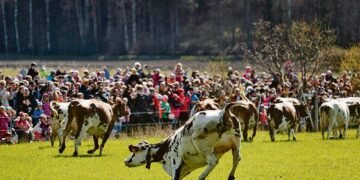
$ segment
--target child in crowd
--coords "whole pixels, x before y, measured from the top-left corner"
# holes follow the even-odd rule
[[[33,140],[32,129],[33,131],[32,126],[29,122],[28,120],[30,119],[31,121],[31,117],[29,117],[27,113],[21,112],[20,111],[19,115],[20,116],[15,119],[15,129],[19,137],[19,140],[24,140],[31,141]]]
[[[167,95],[163,95],[162,98],[161,104],[162,118],[161,116],[160,124],[162,124],[162,128],[164,128],[164,123],[168,123],[169,121],[169,115],[171,112],[171,108],[169,103],[168,102],[168,97]]]
[[[38,124],[40,115],[43,114],[44,114],[44,112],[42,108],[43,104],[40,102],[38,102],[38,104],[32,115],[32,124],[34,125]]]
[[[42,100],[41,104],[42,102],[42,107],[43,113],[47,116],[51,116],[50,103],[49,95],[46,93],[44,93],[43,96]]]

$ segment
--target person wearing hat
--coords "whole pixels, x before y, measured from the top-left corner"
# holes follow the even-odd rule
[[[5,138],[8,130],[10,120],[8,115],[7,115],[5,106],[0,106],[0,138]]]
[[[43,105],[42,102],[39,102],[38,101],[37,106],[33,112],[32,115],[32,123],[35,127],[36,124],[38,124],[40,115],[44,114],[44,112],[42,108]]]
[[[37,65],[34,61],[32,64],[31,62],[31,65],[27,73],[28,76],[29,74],[32,78],[33,80],[39,73],[37,69],[36,70]]]

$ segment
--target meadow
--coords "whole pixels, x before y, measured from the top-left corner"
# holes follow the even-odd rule
[[[347,134],[347,139],[343,140],[322,140],[320,133],[302,133],[298,134],[298,141],[287,141],[287,135],[276,135],[277,141],[271,142],[267,131],[260,131],[254,141],[241,143],[241,151],[242,157],[235,176],[238,179],[360,179],[360,163],[359,159],[360,155],[360,139],[355,139],[355,130],[350,130]],[[0,145],[0,175],[1,179],[115,179],[133,180],[150,179],[171,179],[164,171],[159,163],[153,163],[150,170],[146,169],[145,166],[134,168],[129,168],[125,166],[123,162],[130,154],[127,147],[131,144],[135,144],[144,139],[152,143],[160,142],[165,136],[161,137],[123,137],[119,139],[112,138],[107,143],[103,152],[103,156],[93,155],[87,155],[85,152],[93,147],[92,141],[88,140],[83,142],[79,149],[80,157],[72,157],[73,150],[73,141],[67,141],[67,147],[63,154],[59,154],[57,146],[51,147],[49,142],[42,142],[24,143],[12,145]],[[218,165],[207,179],[227,179],[228,174],[232,166],[231,153],[226,153],[220,161]],[[184,179],[197,179],[204,169],[204,167],[193,172]]]

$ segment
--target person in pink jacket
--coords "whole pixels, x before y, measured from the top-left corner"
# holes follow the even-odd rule
[[[9,125],[9,121],[10,121],[9,117],[6,112],[5,110],[6,110],[5,106],[0,106],[0,138],[4,138],[6,137]]]

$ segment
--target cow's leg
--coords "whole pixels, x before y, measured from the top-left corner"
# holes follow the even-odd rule
[[[79,128],[81,128],[76,135],[74,141],[75,150],[73,154],[73,156],[78,156],[78,146],[81,145],[81,141],[85,136],[87,131],[92,125],[91,123],[87,122],[86,122]],[[88,121],[87,119],[86,121]]]
[[[114,122],[110,123],[108,128],[105,134],[100,147],[100,155],[99,153],[100,157],[102,155],[102,151],[106,142],[108,139],[114,126]]]
[[[276,141],[275,140],[275,130],[271,128],[269,128],[269,134],[272,142]]]
[[[249,120],[247,121],[244,120],[244,126],[243,137],[244,141],[248,141],[248,128]]]
[[[55,136],[53,132],[50,137],[51,147],[53,147],[54,146]]]
[[[357,139],[359,137],[360,129],[360,123],[358,126],[356,137]]]
[[[99,148],[98,137],[94,135],[93,137],[94,143],[94,149],[90,150],[88,150],[88,154],[92,154]]]
[[[62,153],[65,149],[66,148],[65,141],[67,136],[70,131],[70,126],[67,126],[63,132],[61,129],[61,132],[62,138],[59,139],[63,141],[60,142],[61,145],[59,149],[59,153]],[[59,135],[60,137],[60,132]]]
[[[235,176],[234,175],[238,165],[241,159],[240,148],[240,142],[238,142],[236,147],[234,148],[232,148],[233,162],[233,166],[228,178],[228,180],[234,180],[235,178]]]
[[[207,155],[207,161],[208,165],[204,172],[200,175],[199,180],[205,180],[205,179],[209,174],[215,167],[218,163],[218,159],[214,153],[209,154],[211,155]]]
[[[289,128],[287,129],[288,135],[288,141],[290,141],[291,132],[291,128]]]

